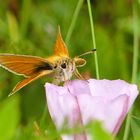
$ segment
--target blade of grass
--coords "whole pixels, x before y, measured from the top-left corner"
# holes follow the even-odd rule
[[[12,13],[8,12],[7,11],[7,16],[9,28],[9,33],[10,39],[12,43],[18,43],[19,41],[19,37],[20,39],[19,34],[19,30],[18,23],[16,18]]]
[[[132,83],[136,83],[137,81],[137,77],[138,61],[138,44],[139,40],[138,25],[138,18],[137,11],[135,3],[134,2],[133,9],[133,27],[134,37],[133,52],[133,59],[132,74]],[[128,140],[128,138],[130,130],[130,126],[131,118],[133,109],[132,107],[128,114],[126,121],[126,123],[124,133],[123,140]]]
[[[31,0],[23,0],[22,2],[22,6],[21,10],[22,9],[20,14],[22,15],[20,15],[21,17],[20,21],[21,19],[20,23],[21,33],[23,38],[24,38],[27,32],[28,26],[28,22],[29,24],[31,12],[32,10],[31,11],[32,5],[31,6],[32,2]]]
[[[91,7],[90,0],[87,0],[88,8],[89,16],[91,28],[92,38],[93,44],[93,48],[96,49],[96,43],[95,39],[94,26],[92,15]],[[96,50],[94,57],[95,55],[95,62],[96,74],[96,78],[99,79],[99,72],[98,61],[97,52]]]
[[[76,8],[73,15],[72,20],[70,25],[65,39],[65,42],[68,46],[69,44],[69,43],[72,33],[74,29],[74,25],[75,26],[78,15],[83,4],[83,0],[79,0],[77,4]]]
[[[134,5],[133,8],[133,21],[134,35],[134,43],[133,52],[134,52],[133,56],[133,60],[132,75],[132,83],[136,83],[137,81],[137,77],[138,63],[138,54],[139,48],[138,50],[139,44],[139,35],[138,30],[139,32],[138,28],[139,30],[138,19],[137,11]]]

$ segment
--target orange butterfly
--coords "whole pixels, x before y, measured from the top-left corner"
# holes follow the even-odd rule
[[[52,74],[54,79],[53,82],[53,83],[58,85],[60,82],[65,81],[70,79],[73,73],[78,77],[78,78],[83,79],[79,72],[78,73],[77,67],[80,67],[86,64],[86,60],[85,60],[81,58],[80,57],[87,54],[92,53],[96,50],[95,49],[91,51],[85,53],[81,55],[77,56],[73,58],[70,58],[69,55],[67,48],[61,36],[60,30],[59,28],[54,50],[54,51],[53,55],[46,58],[37,57],[33,56],[24,55],[4,54],[0,54],[0,66],[1,66],[7,70],[15,74],[24,76],[26,78],[25,79],[18,83],[14,88],[10,94],[10,95],[13,94],[28,84],[34,81],[43,76]]]

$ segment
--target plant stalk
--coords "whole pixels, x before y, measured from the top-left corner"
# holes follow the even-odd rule
[[[96,49],[96,42],[95,38],[94,25],[92,15],[91,7],[90,0],[87,0],[88,7],[89,17],[90,21],[91,29],[92,36],[93,48]],[[99,71],[98,62],[97,51],[96,51],[94,56],[95,58],[95,64],[96,74],[96,78],[99,79]]]

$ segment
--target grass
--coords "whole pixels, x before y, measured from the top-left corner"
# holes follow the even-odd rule
[[[137,84],[137,79],[138,73],[137,75],[138,71],[138,60],[139,44],[139,33],[137,29],[138,29],[138,19],[137,8],[134,2],[133,7],[133,34],[134,38],[133,51],[133,58],[132,73],[132,83]],[[124,134],[123,140],[128,140],[129,135],[130,131],[130,128],[131,118],[133,111],[133,107],[132,107],[128,114],[126,121],[126,124]]]
[[[96,49],[96,42],[95,38],[94,25],[92,15],[91,7],[90,0],[87,0],[88,7],[89,15],[90,23],[91,27],[92,39],[93,44],[93,48]],[[95,55],[95,62],[96,74],[96,78],[99,79],[99,72],[98,61],[97,52],[96,50],[94,57]]]
[[[95,61],[92,56],[85,57],[87,63],[85,67],[78,69],[85,76],[99,79],[123,79],[128,82],[137,83],[140,88],[139,80],[140,82],[139,61],[138,52],[140,32],[139,27],[140,20],[139,15],[140,4],[137,2],[133,9],[133,17],[130,10],[132,9],[131,2],[119,0],[110,2],[104,1],[100,2],[87,0],[87,1],[80,0],[76,1],[71,0],[67,1],[60,0],[58,1],[43,1],[45,0],[38,1],[24,0],[21,2],[6,1],[0,4],[0,53],[13,53],[35,55],[45,57],[52,54],[54,44],[57,33],[57,27],[60,25],[63,37],[69,49],[70,54],[73,56],[79,55],[81,53],[91,50],[92,46],[98,50],[94,55]],[[22,78],[9,73],[2,69],[0,69],[1,76],[0,77],[0,112],[1,116],[0,123],[0,139],[6,140],[11,139],[29,140],[33,139],[36,140],[55,139],[59,140],[61,133],[56,131],[55,127],[50,117],[46,104],[44,89],[44,84],[47,78],[46,77],[26,87],[13,96],[9,99],[7,96],[17,82],[19,82]],[[124,128],[124,124],[118,135],[116,136],[118,140],[134,140],[133,132],[137,132],[140,128],[133,127],[130,134],[130,123],[132,119],[132,112],[138,119],[140,115],[139,104],[140,100],[138,97],[134,108],[129,113],[126,122],[125,131]],[[103,131],[99,124],[94,124],[89,126],[90,132],[98,139],[106,138],[106,140],[112,139],[112,136]],[[41,134],[37,135],[33,124],[34,120],[39,126]],[[70,133],[74,130],[66,130],[62,133]],[[7,133],[2,133],[4,129]]]

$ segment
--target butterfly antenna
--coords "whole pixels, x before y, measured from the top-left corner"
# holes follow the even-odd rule
[[[93,50],[86,52],[76,57],[80,57],[85,55],[94,53],[96,50],[97,49],[93,49]]]

